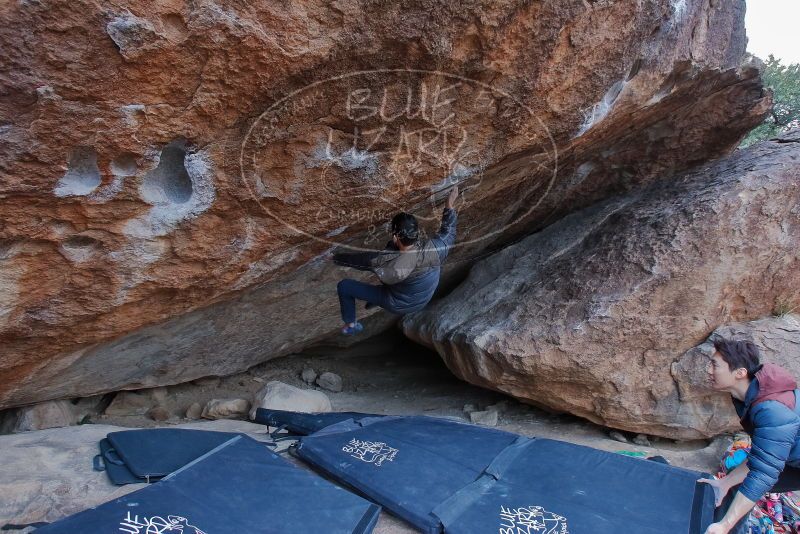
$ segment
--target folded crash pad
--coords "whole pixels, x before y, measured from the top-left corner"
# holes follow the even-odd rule
[[[114,500],[37,529],[36,533],[53,534],[115,532],[134,534],[177,532],[184,534],[248,533],[285,534],[300,532],[322,532],[334,534],[367,534],[373,530],[380,511],[379,507],[306,471],[292,465],[269,450],[262,444],[244,435],[237,435],[211,451],[153,484]]]
[[[146,482],[153,482],[182,467],[239,434],[231,433],[184,429],[162,429],[144,429],[114,432],[108,434],[106,439],[100,442],[100,458],[111,481],[118,485]]]
[[[292,434],[307,435],[334,424],[351,419],[361,419],[369,417],[381,417],[380,415],[351,412],[307,413],[258,408],[253,422],[273,427],[282,427]]]

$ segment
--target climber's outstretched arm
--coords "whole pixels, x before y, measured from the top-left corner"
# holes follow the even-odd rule
[[[368,251],[370,252],[342,253],[334,253],[332,258],[334,263],[341,266],[350,267],[364,271],[371,271],[372,269],[373,262],[378,255],[378,252]]]
[[[457,214],[454,208],[458,195],[458,185],[454,186],[449,195],[443,212],[441,225],[439,230],[434,238],[439,256],[442,263],[447,256],[456,239],[456,234]]]

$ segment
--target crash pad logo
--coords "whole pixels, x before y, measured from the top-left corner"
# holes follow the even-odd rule
[[[392,461],[396,456],[398,449],[388,446],[385,442],[375,442],[352,439],[350,442],[343,446],[342,451],[347,453],[351,456],[366,463],[371,463],[379,467],[386,461]]]
[[[507,508],[501,505],[500,514],[500,521],[499,534],[568,534],[567,522],[566,518],[551,512],[545,510],[539,506],[535,506],[515,508]]]
[[[180,516],[168,515],[166,519],[160,516],[142,517],[141,518],[128,512],[125,518],[120,522],[119,531],[129,534],[154,534],[171,533],[175,534],[179,533],[184,534],[206,534],[204,531],[190,524],[186,518]]]

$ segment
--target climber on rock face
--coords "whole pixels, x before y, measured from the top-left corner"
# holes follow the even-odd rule
[[[341,331],[343,335],[353,335],[363,330],[363,325],[356,321],[356,299],[367,301],[367,307],[378,306],[392,313],[403,314],[421,310],[431,299],[438,285],[441,267],[455,241],[457,215],[454,208],[458,195],[458,187],[454,186],[450,192],[443,212],[441,226],[438,233],[431,239],[423,241],[418,240],[418,225],[414,215],[402,212],[393,217],[391,226],[392,238],[383,251],[360,253],[336,253],[331,256],[336,264],[374,272],[382,283],[373,285],[351,279],[343,279],[338,284],[337,289],[344,326]]]
[[[715,350],[708,366],[708,370],[714,390],[729,392],[742,425],[751,438],[752,445],[746,461],[720,480],[700,479],[715,488],[717,509],[716,522],[708,527],[705,534],[738,534],[748,532],[747,516],[758,500],[767,492],[778,493],[800,489],[800,410],[797,385],[794,377],[781,367],[773,364],[759,365],[759,350],[750,341],[734,341],[719,339],[714,344]]]

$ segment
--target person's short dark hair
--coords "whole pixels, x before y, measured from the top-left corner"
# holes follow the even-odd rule
[[[714,341],[714,347],[720,354],[723,360],[728,364],[730,371],[740,368],[746,368],[749,377],[753,378],[755,374],[760,368],[760,360],[759,351],[756,345],[749,341],[739,341],[719,338]]]
[[[398,236],[399,240],[404,246],[408,246],[416,242],[418,238],[418,224],[416,218],[411,214],[403,212],[400,212],[392,218],[391,229],[392,234]]]

